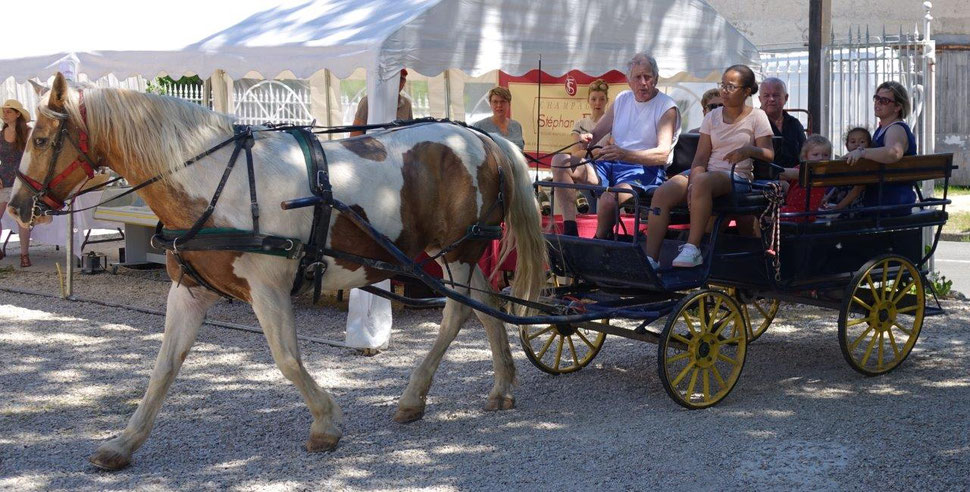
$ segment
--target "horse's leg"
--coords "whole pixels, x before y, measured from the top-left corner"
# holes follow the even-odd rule
[[[313,418],[306,447],[309,452],[329,451],[335,448],[341,436],[342,412],[331,395],[319,386],[305,369],[301,360],[291,299],[288,290],[281,290],[266,285],[251,290],[253,308],[262,327],[273,357],[282,374],[299,389],[310,411]]]
[[[515,402],[512,389],[515,383],[515,368],[509,343],[505,323],[498,319],[477,311],[475,313],[483,325],[489,341],[492,356],[494,375],[494,385],[488,396],[485,410],[489,411],[513,409]],[[476,264],[471,285],[476,290],[472,292],[472,297],[484,303],[494,306],[494,298],[481,291],[487,291],[491,288],[480,268]]]
[[[191,294],[186,286],[179,286],[173,282],[168,295],[163,339],[146,392],[122,434],[102,444],[88,460],[97,467],[109,470],[116,470],[126,467],[130,462],[133,452],[139,448],[147,438],[153,426],[154,421],[170,386],[177,374],[195,340],[207,310],[219,297],[203,289],[196,289]]]
[[[443,318],[439,329],[439,333],[432,348],[421,363],[411,374],[408,385],[399,402],[398,409],[394,417],[395,422],[406,423],[421,419],[424,414],[426,403],[426,398],[432,382],[433,376],[437,369],[440,362],[448,347],[457,335],[462,325],[471,313],[471,308],[449,298],[446,302],[443,312]],[[457,262],[448,264],[455,281],[461,283],[468,279],[471,265]],[[456,292],[468,295],[468,289],[455,287]]]

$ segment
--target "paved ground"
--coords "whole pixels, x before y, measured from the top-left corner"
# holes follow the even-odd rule
[[[938,246],[935,259],[935,269],[943,274],[949,280],[953,281],[952,289],[964,294],[970,296],[970,242],[963,242],[941,241]]]
[[[611,337],[592,366],[570,376],[551,377],[533,368],[512,340],[519,376],[516,409],[498,414],[481,411],[492,378],[488,347],[478,323],[469,323],[440,367],[425,420],[404,427],[389,420],[411,369],[431,344],[440,314],[428,311],[397,312],[392,349],[370,359],[343,349],[307,342],[300,344],[309,371],[338,399],[346,415],[345,436],[335,453],[309,456],[302,448],[311,419],[296,390],[277,373],[261,335],[206,326],[160,414],[155,431],[127,470],[111,474],[94,470],[85,459],[101,441],[120,431],[143,392],[159,343],[162,317],[120,309],[0,291],[0,489],[28,490],[323,489],[563,490],[568,489],[622,490],[670,487],[705,490],[796,489],[966,489],[970,479],[970,303],[947,302],[948,316],[928,319],[913,354],[896,372],[877,378],[864,378],[846,367],[837,345],[835,313],[785,305],[783,315],[751,348],[740,383],[722,404],[704,411],[685,411],[668,400],[656,373],[656,347]],[[78,277],[76,294],[156,309],[163,306],[166,283],[155,272]],[[312,308],[302,300],[297,313],[302,334],[340,339],[345,314],[337,307]],[[0,286],[56,292],[57,278],[38,267],[37,271],[6,273]],[[246,305],[219,303],[210,318],[249,324],[256,322]],[[35,255],[42,263],[61,256],[39,249]]]

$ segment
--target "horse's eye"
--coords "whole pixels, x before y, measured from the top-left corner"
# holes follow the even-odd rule
[[[38,148],[42,148],[46,146],[48,139],[46,138],[39,137],[34,139],[34,146]]]

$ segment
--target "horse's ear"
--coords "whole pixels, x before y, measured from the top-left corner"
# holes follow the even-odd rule
[[[51,88],[36,80],[32,79],[29,81],[32,86],[34,90],[36,95],[39,97],[46,93]]]
[[[51,89],[51,93],[48,102],[48,107],[54,111],[63,112],[68,90],[68,84],[62,73],[58,72],[55,78]]]

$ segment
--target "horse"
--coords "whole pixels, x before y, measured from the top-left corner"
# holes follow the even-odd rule
[[[333,197],[349,206],[411,258],[446,252],[436,259],[456,279],[470,279],[470,285],[456,284],[455,291],[494,307],[498,302],[477,263],[488,243],[482,239],[456,243],[474,224],[507,225],[502,250],[516,249],[518,266],[511,293],[520,299],[535,300],[545,280],[546,249],[541,233],[540,218],[526,162],[518,148],[496,135],[487,135],[456,124],[438,122],[390,129],[347,139],[320,142],[327,158]],[[117,89],[77,90],[58,72],[49,91],[39,101],[37,116],[7,210],[22,225],[49,222],[49,212],[77,193],[97,167],[107,168],[134,184],[159,179],[137,192],[168,229],[188,229],[203,214],[230,158],[231,146],[219,149],[188,166],[186,162],[234,135],[234,118],[176,98]],[[220,297],[210,287],[252,306],[280,372],[299,389],[313,418],[305,448],[310,452],[333,450],[341,437],[342,412],[334,399],[305,369],[298,349],[291,295],[298,269],[298,259],[239,251],[185,251],[180,253],[204,282],[185,276],[168,250],[166,268],[172,282],[168,293],[163,340],[144,396],[121,434],[101,444],[88,460],[97,467],[113,471],[126,467],[149,435],[166,394],[192,346],[209,307]],[[310,209],[281,210],[280,202],[310,195],[305,157],[294,136],[281,132],[255,132],[251,151],[262,233],[308,240],[313,218]],[[422,419],[435,370],[472,308],[448,298],[437,338],[427,355],[412,372],[392,420],[403,423]],[[487,396],[485,410],[506,410],[514,407],[515,369],[504,322],[477,311],[492,351],[494,384]],[[230,174],[206,227],[252,229],[250,184],[242,171]],[[333,212],[328,225],[327,248],[392,262],[392,256],[344,214]],[[388,272],[328,256],[321,288],[331,290],[361,287],[389,278]],[[506,198],[502,207],[493,206],[500,195]]]

